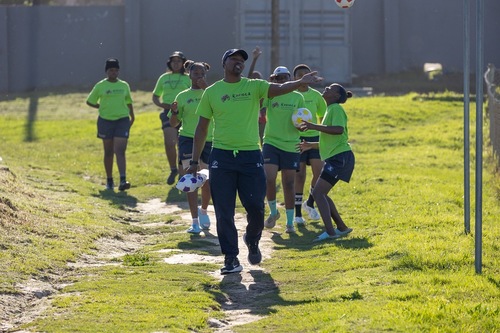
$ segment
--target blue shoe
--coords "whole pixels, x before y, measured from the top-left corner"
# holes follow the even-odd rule
[[[267,219],[265,221],[264,226],[267,228],[272,228],[276,225],[276,221],[280,218],[280,215],[279,210],[276,215],[269,215]]]
[[[187,231],[188,233],[197,234],[201,233],[201,230],[199,225],[197,224],[193,224]]]
[[[353,230],[354,229],[350,228],[345,229],[347,230],[341,231],[337,228],[335,230],[336,235],[340,236],[338,237],[343,237],[347,235],[353,231]]]
[[[318,242],[327,240],[332,239],[337,239],[341,237],[341,236],[336,234],[332,236],[333,235],[330,235],[325,231],[312,241],[314,242]]]
[[[209,230],[210,228],[211,223],[210,218],[208,214],[203,214],[201,211],[201,209],[198,209],[198,216],[200,225],[203,230]]]

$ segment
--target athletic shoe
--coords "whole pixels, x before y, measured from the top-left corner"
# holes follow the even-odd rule
[[[264,226],[267,228],[272,228],[276,225],[276,221],[280,218],[280,215],[279,210],[276,215],[269,215],[269,216],[265,221]]]
[[[297,232],[295,230],[295,228],[293,224],[289,225],[287,223],[286,228],[286,233],[293,233]]]
[[[178,170],[176,169],[172,170],[171,171],[171,172],[167,179],[167,184],[169,185],[173,185],[175,182],[176,177],[178,174]]]
[[[200,225],[203,230],[209,230],[211,225],[210,218],[208,214],[203,214],[201,211],[201,209],[198,209],[198,216]]]
[[[296,216],[294,219],[294,221],[297,225],[301,225],[302,226],[306,224],[306,223],[303,217]]]
[[[243,268],[240,264],[239,259],[235,256],[225,256],[224,266],[221,270],[221,274],[223,275],[240,272],[244,269]]]
[[[336,234],[332,236],[333,235],[330,235],[325,231],[314,239],[313,242],[318,242],[327,240],[332,239],[337,239],[341,237],[341,236]]]
[[[354,229],[350,228],[345,229],[347,230],[341,231],[337,228],[335,230],[336,235],[340,236],[338,237],[343,237],[347,235],[353,231],[353,230]]]
[[[201,233],[201,230],[199,225],[197,224],[193,224],[187,231],[188,233],[197,234]]]
[[[120,191],[124,191],[128,189],[130,189],[131,185],[130,183],[126,181],[122,181],[121,183],[120,181],[120,184],[118,188]]]
[[[307,202],[303,202],[302,207],[308,214],[310,219],[313,220],[318,220],[321,218],[320,215],[316,209],[307,205]]]
[[[106,183],[106,187],[105,189],[110,191],[114,191],[114,183],[108,183],[107,185]]]
[[[260,263],[262,259],[262,256],[260,250],[258,246],[258,241],[255,242],[251,244],[248,243],[246,239],[246,232],[243,236],[243,238],[244,242],[248,248],[248,258],[247,258],[250,264],[255,265]]]

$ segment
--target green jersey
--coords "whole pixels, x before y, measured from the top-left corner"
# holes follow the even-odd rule
[[[171,104],[174,100],[178,93],[187,89],[191,87],[191,80],[187,74],[174,73],[168,72],[161,75],[157,81],[156,85],[154,89],[153,94],[161,98],[163,104],[164,103]]]
[[[194,89],[190,88],[178,94],[175,100],[178,104],[178,113],[177,117],[182,124],[179,130],[179,135],[186,136],[184,137],[194,138],[195,131],[198,123],[199,117],[196,113],[196,110],[199,104],[204,91],[203,89]],[[213,122],[210,122],[209,129],[208,127],[207,141],[213,141]],[[168,116],[171,117],[171,112],[169,112]]]
[[[115,120],[128,117],[130,110],[128,105],[132,104],[132,100],[130,90],[128,83],[119,79],[115,82],[111,82],[106,79],[103,79],[94,86],[87,99],[87,102],[94,105],[99,104],[98,112],[100,117],[107,120]]]
[[[213,137],[213,147],[225,150],[256,150],[260,149],[258,123],[260,104],[260,99],[267,97],[270,83],[266,81],[258,79],[250,79],[242,77],[240,81],[236,83],[228,83],[222,80],[218,81],[206,89],[204,93],[197,109],[196,114],[208,119],[212,119],[214,128]]]
[[[298,91],[303,95],[305,103],[306,108],[311,111],[313,117],[311,121],[313,123],[319,123],[321,118],[325,115],[326,109],[327,107],[326,102],[320,92],[314,89],[309,87],[307,91],[303,92]],[[315,130],[308,130],[301,133],[301,137],[314,137],[319,135],[319,132]]]
[[[269,144],[277,148],[287,152],[297,152],[297,148],[296,146],[300,141],[300,136],[301,132],[295,127],[292,121],[292,114],[299,108],[305,107],[304,97],[299,93],[295,91],[272,98],[265,101],[267,108],[266,114],[267,118],[263,141],[264,144]]]
[[[328,126],[340,126],[344,128],[343,134],[337,135],[333,135],[320,132],[319,149],[321,160],[325,160],[340,153],[351,150],[350,144],[348,142],[348,137],[347,116],[343,108],[340,104],[332,104],[327,107],[326,115],[323,120],[322,124]]]

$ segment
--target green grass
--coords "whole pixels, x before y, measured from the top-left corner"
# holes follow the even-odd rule
[[[472,206],[471,234],[464,235],[463,206],[463,109],[460,95],[446,92],[437,94],[411,94],[351,99],[345,106],[349,119],[350,136],[356,157],[356,167],[350,184],[340,183],[330,193],[345,221],[355,231],[348,238],[319,244],[310,242],[322,229],[322,223],[313,221],[293,235],[275,233],[272,237],[276,251],[263,264],[268,273],[260,277],[276,287],[259,296],[261,307],[255,310],[265,318],[233,329],[238,332],[500,332],[500,327],[500,225],[500,181],[490,147],[486,146],[483,191],[483,273],[477,275],[474,269],[474,210]],[[179,217],[158,215],[144,216],[134,213],[137,203],[156,198],[178,201],[185,199],[165,183],[167,166],[157,112],[149,101],[150,92],[136,91],[133,95],[137,114],[128,149],[128,177],[134,185],[129,192],[110,195],[102,191],[104,184],[101,143],[95,136],[95,111],[84,106],[85,94],[41,95],[34,99],[23,95],[0,102],[0,155],[8,167],[0,168],[0,291],[15,295],[19,283],[32,278],[47,279],[56,274],[69,282],[44,315],[24,328],[44,332],[169,332],[211,332],[207,319],[224,317],[219,303],[224,297],[225,285],[206,274],[218,267],[200,264],[171,266],[161,263],[165,254],[156,251],[168,248],[218,256],[218,250],[201,239],[192,239],[173,223]],[[75,261],[83,254],[96,253],[95,241],[102,237],[119,239],[131,233],[151,236],[151,242],[136,253],[126,255],[118,266],[69,270],[65,263]],[[141,228],[142,223],[165,221],[164,228],[151,230]],[[474,178],[472,173],[472,202],[474,206]],[[29,109],[36,110],[36,117],[28,117]],[[277,201],[284,201],[280,190]],[[475,155],[472,139],[472,162]]]

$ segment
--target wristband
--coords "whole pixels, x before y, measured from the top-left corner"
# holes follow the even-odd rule
[[[192,165],[198,165],[199,164],[198,161],[190,160],[189,163],[190,167]]]

